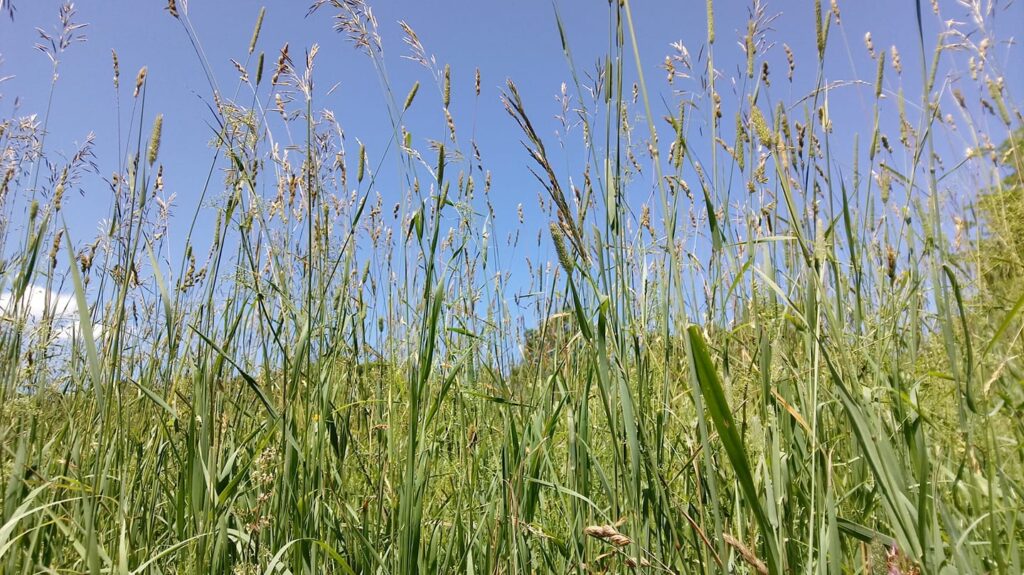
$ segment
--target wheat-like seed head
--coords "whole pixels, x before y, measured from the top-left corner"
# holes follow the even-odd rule
[[[150,166],[152,166],[156,161],[159,151],[162,133],[163,116],[162,114],[158,114],[154,121],[149,145],[147,158]]]

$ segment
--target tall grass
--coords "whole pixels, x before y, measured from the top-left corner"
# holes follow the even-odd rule
[[[180,25],[209,81],[215,136],[207,183],[181,246],[171,241],[165,173],[186,169],[160,154],[163,117],[146,107],[146,68],[122,87],[115,53],[114,103],[123,120],[110,214],[96,239],[81,238],[65,224],[64,195],[93,167],[90,143],[66,161],[49,160],[44,124],[17,117],[0,123],[2,321],[0,325],[0,464],[6,481],[0,519],[0,572],[187,573],[851,572],[1016,573],[1022,569],[1024,452],[1019,235],[999,215],[1019,210],[1020,185],[1003,177],[1024,167],[1020,145],[995,146],[1022,124],[994,55],[993,14],[968,1],[969,22],[950,21],[937,7],[917,5],[920,63],[866,41],[878,75],[867,83],[826,81],[825,62],[843,25],[837,4],[784,7],[814,12],[817,62],[796,62],[789,46],[774,46],[769,8],[755,0],[744,37],[746,69],[730,80],[714,64],[724,38],[709,0],[704,46],[676,46],[664,62],[674,100],[656,111],[654,78],[645,77],[632,1],[610,3],[608,52],[594,71],[578,69],[565,29],[566,5],[554,11],[569,75],[560,111],[582,164],[563,168],[517,87],[510,79],[500,98],[535,174],[548,233],[524,263],[517,234],[525,225],[494,211],[490,174],[450,100],[485,96],[459,91],[452,68],[435,64],[411,27],[402,23],[410,56],[424,66],[424,86],[393,86],[376,18],[363,0],[319,0],[309,12],[332,21],[375,66],[390,119],[388,151],[354,148],[313,83],[319,48],[264,48],[260,9],[249,48],[235,61],[239,79],[215,78],[185,4],[169,3],[165,25]],[[865,84],[873,99],[875,125],[853,134],[833,128],[829,94]],[[55,67],[81,33],[71,8],[48,49]],[[440,134],[411,134],[404,118],[413,111],[444,121]],[[402,201],[392,209],[377,190],[380,175],[402,187]],[[794,69],[816,78],[808,94],[792,91]],[[530,311],[510,304],[513,286],[526,286]],[[214,210],[210,239],[197,233],[201,210]],[[965,156],[941,157],[950,139],[971,147]],[[920,94],[904,93],[903,74],[920,74]],[[931,18],[941,24],[937,40],[924,35]],[[785,53],[789,73],[769,68]]]

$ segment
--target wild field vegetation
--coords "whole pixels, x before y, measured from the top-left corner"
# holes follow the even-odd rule
[[[580,69],[566,40],[564,109],[527,110],[512,78],[501,96],[479,104],[506,106],[510,139],[522,139],[549,226],[534,248],[515,250],[517,217],[493,212],[487,164],[450,109],[451,98],[481,98],[452,87],[450,68],[434,62],[411,27],[404,46],[383,46],[371,8],[362,0],[318,0],[310,17],[330,19],[374,65],[390,112],[391,149],[374,154],[341,135],[340,119],[317,107],[323,56],[314,47],[266,48],[259,38],[263,10],[226,92],[220,93],[184,4],[170,1],[163,26],[180,26],[210,77],[214,144],[202,204],[181,206],[173,226],[189,226],[191,210],[216,212],[212,234],[187,233],[183,255],[173,255],[164,171],[192,169],[160,155],[162,116],[146,107],[146,71],[114,71],[115,104],[127,118],[120,165],[107,166],[113,209],[95,238],[74,237],[61,201],[93,163],[89,142],[68,159],[50,156],[44,118],[13,117],[0,122],[0,304],[0,465],[5,483],[0,520],[0,573],[823,573],[1019,573],[1024,567],[1024,341],[1024,224],[1022,118],[1007,89],[1001,65],[1020,56],[990,29],[998,14],[988,2],[918,3],[918,20],[905,23],[921,49],[903,55],[854,30],[877,67],[863,81],[825,82],[824,59],[843,23],[837,4],[752,2],[745,36],[726,39],[713,25],[720,2],[706,1],[707,36],[700,45],[676,45],[663,63],[674,101],[654,103],[666,77],[643,77],[630,0],[609,4],[609,52],[596,69]],[[795,61],[785,38],[771,38],[771,10],[813,10],[818,61]],[[858,132],[833,129],[829,94],[852,83],[872,94],[876,121]],[[403,55],[423,63],[434,85],[392,86],[384,61]],[[80,32],[73,8],[63,8],[61,33],[44,42],[57,64]],[[444,120],[441,134],[410,134],[402,118],[414,107]],[[737,77],[715,68],[715,54],[739,40],[748,61]],[[556,113],[573,126],[563,143],[537,131],[530,118]],[[375,181],[383,169],[402,186],[402,202],[386,204]],[[566,145],[584,160],[572,174],[549,154]],[[810,93],[792,93],[793,70],[818,79]],[[75,322],[61,326],[57,302],[74,299]],[[533,311],[511,305],[512,285],[523,286]],[[561,29],[568,5],[548,23]]]

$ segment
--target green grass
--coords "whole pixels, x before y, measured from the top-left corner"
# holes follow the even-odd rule
[[[818,61],[797,63],[818,80],[810,93],[793,93],[782,69],[763,74],[772,32],[758,2],[744,38],[749,65],[733,86],[710,72],[726,38],[710,24],[705,45],[669,56],[675,111],[662,122],[641,63],[630,0],[610,5],[609,51],[594,74],[578,69],[564,31],[565,5],[550,20],[562,34],[577,140],[565,142],[587,161],[566,175],[548,152],[557,146],[535,126],[513,81],[502,92],[511,138],[523,140],[551,235],[533,249],[500,237],[528,227],[493,214],[491,180],[448,106],[452,98],[484,97],[454,90],[449,69],[421,59],[434,86],[391,86],[375,23],[361,1],[317,3],[377,70],[390,116],[391,152],[347,148],[334,115],[321,113],[312,81],[317,50],[261,51],[262,10],[234,86],[214,77],[185,7],[171,2],[165,26],[180,25],[208,76],[216,131],[206,187],[190,221],[179,214],[171,235],[163,173],[186,169],[160,154],[161,117],[146,108],[145,72],[116,88],[122,147],[110,217],[96,239],[76,237],[64,225],[63,196],[90,166],[91,151],[43,163],[45,129],[12,118],[0,124],[2,233],[0,359],[0,573],[748,573],[1019,573],[1024,567],[1024,367],[1021,363],[1023,236],[1012,215],[1022,213],[1020,114],[1002,83],[987,16],[927,39],[924,25],[949,17],[919,5],[920,64],[881,48],[872,87],[876,124],[860,134],[832,129],[824,62],[843,26],[838,13],[814,1]],[[74,294],[74,332],[68,333],[55,295],[38,315],[29,306],[39,287]],[[409,134],[403,119],[412,108],[445,121],[441,134]],[[378,196],[377,175],[404,185],[395,211]],[[532,295],[529,314],[509,302],[513,285]],[[210,241],[193,234],[200,216],[215,220]],[[903,74],[921,74],[921,94],[904,93]],[[963,142],[973,153],[942,158],[947,141]],[[964,92],[981,96],[991,113],[958,102]],[[62,13],[65,38],[77,35],[73,11]],[[406,30],[413,56],[425,54],[411,28]],[[52,46],[56,71],[70,41]],[[885,117],[899,117],[898,134],[885,134]],[[183,257],[168,237],[186,234]]]

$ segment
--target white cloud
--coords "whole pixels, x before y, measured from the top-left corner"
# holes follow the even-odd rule
[[[50,290],[43,286],[31,285],[25,291],[19,301],[11,290],[0,293],[0,322],[4,323],[15,322],[24,317],[29,330],[35,330],[45,318],[52,317],[53,335],[56,344],[64,344],[78,333],[80,321],[77,303],[74,295]],[[96,324],[93,328],[94,337],[100,337],[100,327]]]

